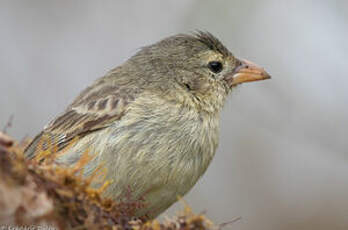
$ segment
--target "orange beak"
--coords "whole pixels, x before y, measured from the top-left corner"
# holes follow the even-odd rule
[[[249,82],[263,80],[270,79],[271,77],[264,69],[249,61],[241,59],[241,65],[236,68],[232,73],[227,75],[225,79],[231,88],[232,87],[245,82]]]

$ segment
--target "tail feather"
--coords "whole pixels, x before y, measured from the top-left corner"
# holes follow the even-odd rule
[[[29,159],[33,159],[37,154],[37,148],[41,139],[43,135],[43,132],[40,132],[27,147],[24,152],[24,154],[25,158]]]

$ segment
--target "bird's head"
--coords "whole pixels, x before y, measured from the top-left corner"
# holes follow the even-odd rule
[[[251,62],[243,59],[236,58],[218,39],[208,32],[199,32],[192,34],[181,34],[172,36],[164,39],[152,45],[145,47],[131,59],[141,69],[142,73],[146,73],[147,80],[156,83],[158,88],[174,89],[177,98],[181,100],[183,96],[177,92],[181,92],[192,99],[193,102],[204,110],[213,111],[220,110],[224,103],[226,97],[232,88],[242,83],[247,82],[269,79],[270,75],[262,68]]]

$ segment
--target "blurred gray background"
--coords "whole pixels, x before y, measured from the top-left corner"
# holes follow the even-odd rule
[[[236,56],[252,60],[266,68],[274,79],[268,81],[246,84],[235,90],[222,114],[221,141],[216,157],[207,172],[185,199],[196,212],[207,211],[207,215],[216,223],[222,223],[240,216],[241,220],[225,228],[227,229],[246,230],[304,229],[329,230],[348,229],[348,62],[348,2],[344,0],[338,1],[303,1],[251,0],[219,1],[186,0],[166,1],[134,1],[40,0],[0,0],[0,129],[4,126],[10,115],[14,115],[13,127],[8,130],[9,134],[19,139],[27,135],[33,136],[58,113],[62,111],[80,91],[107,71],[120,64],[136,52],[139,47],[149,44],[169,35],[198,29],[210,31],[222,40]],[[175,205],[166,215],[176,212],[180,207]]]

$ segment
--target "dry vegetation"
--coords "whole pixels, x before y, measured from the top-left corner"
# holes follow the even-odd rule
[[[5,226],[42,226],[50,226],[45,229],[153,229],[217,229],[204,215],[196,215],[192,213],[188,207],[179,215],[162,223],[155,220],[151,221],[146,221],[139,218],[132,217],[135,210],[145,204],[140,200],[131,200],[131,190],[128,196],[126,196],[122,202],[116,203],[111,200],[102,198],[100,194],[107,184],[98,189],[91,188],[90,184],[93,178],[83,179],[77,171],[86,163],[87,157],[82,157],[81,161],[76,167],[69,169],[65,169],[49,166],[41,166],[34,162],[28,162],[23,157],[23,151],[24,147],[27,143],[17,143],[7,136],[0,132],[0,227]]]

